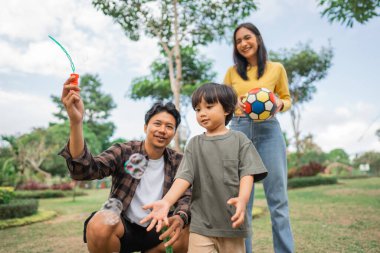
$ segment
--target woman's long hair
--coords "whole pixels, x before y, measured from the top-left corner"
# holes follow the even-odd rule
[[[243,27],[249,30],[253,33],[255,34],[257,41],[258,45],[257,54],[256,52],[257,57],[258,69],[258,80],[263,75],[265,70],[267,59],[268,58],[266,49],[262,37],[258,28],[251,23],[242,23],[235,29],[233,37],[234,50],[233,53],[233,59],[238,73],[243,80],[248,80],[247,72],[247,68],[249,64],[246,58],[241,55],[237,50],[235,37],[238,30]]]

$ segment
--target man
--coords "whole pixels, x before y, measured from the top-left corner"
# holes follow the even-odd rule
[[[191,192],[187,191],[176,204],[167,231],[161,235],[154,231],[146,231],[147,224],[140,225],[139,221],[148,214],[141,207],[145,204],[162,198],[171,186],[178,167],[182,158],[182,155],[167,147],[173,138],[180,122],[180,115],[172,103],[155,103],[148,111],[145,116],[144,130],[146,137],[144,141],[132,141],[124,143],[115,144],[97,156],[93,156],[87,148],[83,135],[83,126],[84,106],[80,96],[80,88],[76,85],[72,84],[73,78],[69,78],[64,84],[61,100],[65,107],[70,121],[70,141],[60,153],[66,160],[71,177],[76,180],[87,180],[100,179],[112,175],[112,186],[109,198],[115,198],[121,201],[123,205],[121,216],[121,222],[114,224],[105,224],[104,212],[95,212],[85,221],[84,239],[90,252],[94,253],[117,252],[128,252],[141,251],[150,253],[165,252],[165,248],[161,240],[170,235],[169,245],[173,244],[174,252],[187,252],[188,238],[188,222],[190,217],[189,208]],[[135,163],[135,159],[130,156],[137,157],[145,161],[139,168]],[[130,170],[137,166],[138,177]]]

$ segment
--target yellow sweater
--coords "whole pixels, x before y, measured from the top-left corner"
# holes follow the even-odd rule
[[[239,98],[244,95],[249,91],[254,88],[266,88],[270,90],[276,94],[280,98],[284,104],[282,111],[288,110],[291,106],[291,99],[288,85],[288,81],[285,69],[281,63],[268,61],[263,75],[258,81],[257,76],[257,66],[251,67],[247,70],[248,81],[242,79],[237,72],[234,66],[230,67],[227,72],[224,79],[224,83],[234,88]],[[243,111],[238,107],[235,112],[235,116],[242,116],[244,115]]]

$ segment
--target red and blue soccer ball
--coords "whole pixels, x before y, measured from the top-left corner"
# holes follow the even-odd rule
[[[254,88],[248,92],[242,100],[242,102],[245,106],[245,112],[249,117],[255,121],[262,121],[273,117],[277,109],[276,98],[273,92],[266,88]]]

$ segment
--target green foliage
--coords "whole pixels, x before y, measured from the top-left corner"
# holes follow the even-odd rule
[[[10,203],[6,204],[0,204],[0,219],[20,218],[23,217],[31,215],[36,213],[38,208],[38,201],[35,199],[14,199],[16,200],[11,200]]]
[[[14,188],[12,187],[0,187],[0,204],[8,204],[10,202],[14,195]]]
[[[353,27],[355,21],[361,24],[367,23],[370,19],[380,16],[379,6],[380,8],[380,1],[378,0],[341,0],[318,0],[318,5],[323,8],[322,15],[327,17],[330,23],[337,22],[349,27]]]
[[[288,187],[291,188],[296,188],[312,186],[321,185],[336,184],[337,182],[337,178],[335,177],[322,177],[316,176],[314,177],[296,177],[288,180]]]
[[[82,196],[86,195],[86,193],[82,191],[75,191],[53,190],[37,190],[33,191],[16,191],[14,192],[15,198],[20,199],[31,199],[31,198],[35,199],[56,198],[69,197],[73,196],[74,193],[76,197],[77,196]]]
[[[345,164],[350,164],[350,160],[349,156],[345,151],[344,149],[339,148],[331,150],[327,155],[327,158],[328,162],[332,163],[333,162],[337,162]]]
[[[115,138],[117,139],[113,139],[110,143],[110,145],[112,145],[118,143],[123,143],[128,141],[124,138]]]
[[[33,215],[24,217],[22,218],[14,218],[10,219],[0,220],[0,229],[3,229],[13,227],[26,225],[30,224],[47,220],[52,218],[56,216],[58,214],[54,211],[46,211],[42,210]]]
[[[171,1],[167,0],[159,1],[148,0],[144,1],[134,0],[129,1],[113,0],[93,0],[92,2],[95,7],[106,15],[111,16],[122,28],[129,39],[136,41],[140,39],[141,34],[145,34],[149,37],[160,39],[161,43],[166,43],[169,47],[173,46],[176,26],[180,32],[177,39],[180,39],[188,45],[205,45],[213,41],[221,39],[225,37],[230,38],[228,32],[234,28],[240,20],[250,15],[257,7],[253,1],[238,0],[232,1],[213,1],[203,0],[191,1],[187,0],[175,1]]]
[[[312,162],[318,163],[321,164],[325,164],[326,158],[326,154],[323,152],[311,151],[309,151],[305,153],[301,153],[299,159],[297,156],[299,155],[296,153],[290,153],[287,155],[288,167],[291,168],[299,168]]]
[[[9,146],[5,147],[0,147],[0,186],[15,186],[18,180],[18,177],[16,165],[11,148]]]
[[[284,65],[287,73],[289,84],[289,89],[292,101],[292,105],[290,112],[294,134],[295,144],[298,155],[296,159],[299,159],[301,148],[300,143],[301,134],[300,125],[301,113],[300,108],[302,104],[311,101],[316,91],[316,82],[326,77],[328,69],[332,66],[333,51],[331,46],[321,48],[320,52],[315,51],[307,44],[300,44],[296,47],[291,49],[282,49],[278,52],[270,52],[270,60],[280,62]]]
[[[361,165],[359,164],[369,164],[370,168],[370,172],[371,174],[376,176],[380,176],[380,152],[370,151],[369,151],[360,155],[354,159],[353,163],[356,168],[357,168]]]
[[[195,89],[199,87],[201,84],[212,81],[216,77],[216,73],[212,69],[212,62],[199,54],[198,50],[194,47],[189,46],[181,48],[182,70],[182,83],[181,94],[183,98],[182,103],[187,105],[189,102],[189,98]],[[161,57],[153,62],[150,67],[151,75],[136,78],[132,81],[132,85],[128,95],[135,100],[141,99],[149,97],[155,100],[173,100],[173,95],[170,84],[170,79],[169,75],[168,64],[165,58]],[[175,72],[177,66],[174,64]]]
[[[101,144],[101,148],[105,149],[109,147],[109,140],[115,129],[114,123],[107,121],[111,114],[111,110],[115,108],[116,106],[110,94],[105,94],[100,90],[102,83],[97,75],[86,74],[81,77],[80,88],[81,86],[81,95],[85,108],[84,125],[88,127],[88,129],[96,135]],[[54,113],[54,116],[61,120],[66,121],[68,120],[65,110],[60,97],[51,95],[52,101],[56,104],[59,109],[59,113]],[[68,139],[68,134],[64,136]]]
[[[5,140],[10,144],[6,152],[7,156],[4,156],[4,160],[7,159],[8,163],[4,163],[0,169],[8,174],[2,174],[0,178],[3,178],[1,183],[4,185],[10,185],[14,186],[28,180],[43,181],[52,175],[64,176],[68,174],[67,166],[64,159],[56,154],[65,146],[68,140],[70,127],[67,121],[62,124],[51,124],[47,129],[41,128],[35,128],[32,132],[24,134],[20,136],[3,136],[3,140]],[[99,153],[102,149],[100,141],[97,135],[85,124],[83,130],[87,145],[92,152]],[[0,150],[5,151],[4,148]]]
[[[67,143],[69,136],[70,126],[68,121],[66,121],[62,124],[51,124],[46,130],[47,138],[46,138],[48,146],[53,146],[52,152],[49,153],[46,158],[41,165],[43,169],[47,171],[53,175],[57,175],[63,177],[68,175],[68,171],[67,167],[66,162],[62,157],[57,155],[57,154]],[[96,154],[100,152],[102,149],[101,139],[99,139],[96,133],[92,132],[92,128],[88,127],[88,125],[84,123],[83,130],[84,136],[87,145],[91,151]]]
[[[326,77],[328,69],[332,66],[333,50],[331,46],[321,48],[320,52],[317,52],[311,48],[309,44],[298,44],[297,47],[290,49],[282,49],[278,52],[270,51],[270,60],[281,62],[284,66],[286,70],[288,78],[290,92],[292,99],[293,106],[307,102],[311,100],[316,90],[315,82],[316,82]]]

